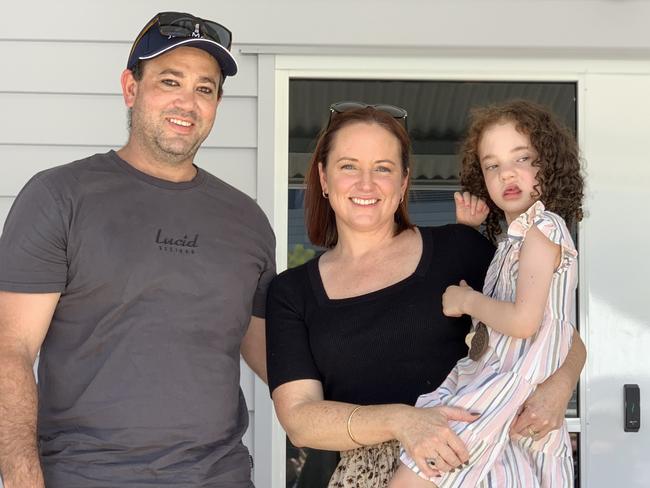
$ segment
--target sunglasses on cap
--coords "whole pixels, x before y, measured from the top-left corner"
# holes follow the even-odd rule
[[[132,67],[138,59],[142,59],[143,55],[149,55],[151,50],[157,56],[159,48],[182,44],[184,39],[188,42],[203,40],[218,44],[225,52],[225,58],[231,58],[230,51],[232,43],[232,34],[230,30],[216,22],[200,18],[188,13],[172,12],[163,12],[156,15],[142,30],[134,42],[129,57],[128,68]],[[150,36],[154,28],[159,32],[160,36]]]
[[[218,43],[230,50],[232,41],[232,35],[231,31],[219,23],[212,21],[203,19],[187,14],[172,12],[165,12],[158,15],[158,28],[160,33],[171,38],[181,37],[182,38],[205,37]]]
[[[355,110],[369,108],[383,112],[398,120],[403,120],[405,128],[408,130],[407,125],[407,111],[400,107],[388,104],[367,104],[362,102],[350,101],[344,101],[331,104],[329,107],[330,112],[327,127],[331,124],[332,116],[336,113],[340,114]]]

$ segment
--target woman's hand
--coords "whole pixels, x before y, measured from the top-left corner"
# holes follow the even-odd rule
[[[572,391],[567,396],[565,387],[559,387],[548,381],[540,384],[537,388],[525,402],[510,429],[510,435],[517,434],[526,437],[530,437],[534,439],[538,439],[542,438],[552,431],[557,429],[563,424],[567,407]]]
[[[449,427],[449,420],[455,420],[469,422],[476,420],[478,416],[456,407],[443,407],[423,408],[405,407],[400,419],[398,430],[394,433],[396,438],[415,462],[424,475],[431,477],[460,467],[469,460],[469,454],[463,442]]]
[[[454,198],[456,210],[456,222],[462,224],[477,228],[485,221],[489,212],[489,208],[485,201],[467,192],[462,193],[458,192],[454,192]]]
[[[454,285],[448,286],[443,294],[442,299],[443,315],[450,317],[460,317],[465,313],[463,305],[467,297],[467,294],[474,290],[463,280],[461,280],[458,286]]]
[[[559,369],[542,383],[538,385],[534,393],[528,398],[511,427],[510,433],[540,439],[551,431],[559,428],[563,423],[567,407],[577,383],[586,359],[586,349],[578,333],[574,330],[571,347],[563,364]]]

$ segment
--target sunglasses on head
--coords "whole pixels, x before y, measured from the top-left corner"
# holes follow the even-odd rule
[[[340,114],[354,110],[370,108],[386,113],[394,118],[398,120],[403,120],[405,128],[408,130],[407,125],[407,111],[403,108],[388,104],[367,104],[362,102],[350,101],[343,101],[331,104],[329,108],[330,113],[327,128],[330,125],[333,114],[338,113]]]
[[[143,29],[134,42],[132,50],[137,46],[141,38],[152,28],[156,25],[161,35],[171,38],[205,38],[213,41],[230,50],[232,42],[232,34],[230,30],[216,22],[199,18],[188,14],[176,12],[163,12],[158,15]]]

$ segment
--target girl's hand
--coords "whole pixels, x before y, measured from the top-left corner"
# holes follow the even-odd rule
[[[461,280],[458,287],[454,285],[448,286],[442,297],[443,315],[451,317],[460,317],[465,313],[463,307],[463,306],[468,294],[474,290],[463,280]]]
[[[458,192],[454,192],[454,198],[456,210],[456,222],[462,224],[477,228],[484,222],[488,215],[489,209],[485,201],[467,192],[462,193]]]
[[[420,408],[407,407],[402,416],[399,429],[395,436],[400,442],[406,451],[426,476],[435,476],[442,472],[450,471],[461,467],[469,458],[469,454],[463,442],[449,427],[449,420],[455,420],[469,422],[476,420],[478,416],[458,407],[448,407]],[[434,468],[426,462],[432,459]]]

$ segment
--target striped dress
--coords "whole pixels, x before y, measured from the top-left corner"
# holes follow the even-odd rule
[[[416,406],[425,408],[443,405],[458,406],[482,415],[473,423],[451,422],[451,427],[465,443],[470,453],[469,465],[459,470],[429,479],[441,488],[460,487],[527,487],[561,488],[573,486],[573,468],[571,444],[566,424],[541,439],[533,440],[529,437],[509,437],[509,428],[519,408],[540,383],[550,376],[562,365],[571,346],[577,276],[577,252],[565,223],[561,217],[545,209],[539,200],[525,213],[521,215],[509,225],[507,238],[500,243],[487,273],[483,292],[499,300],[514,302],[520,250],[527,231],[534,225],[553,242],[561,246],[561,262],[553,276],[543,320],[535,335],[527,340],[507,336],[489,328],[489,348],[476,363],[467,357],[460,360],[446,379],[436,391],[419,397]],[[424,478],[413,461],[402,449],[400,458],[404,464]]]

